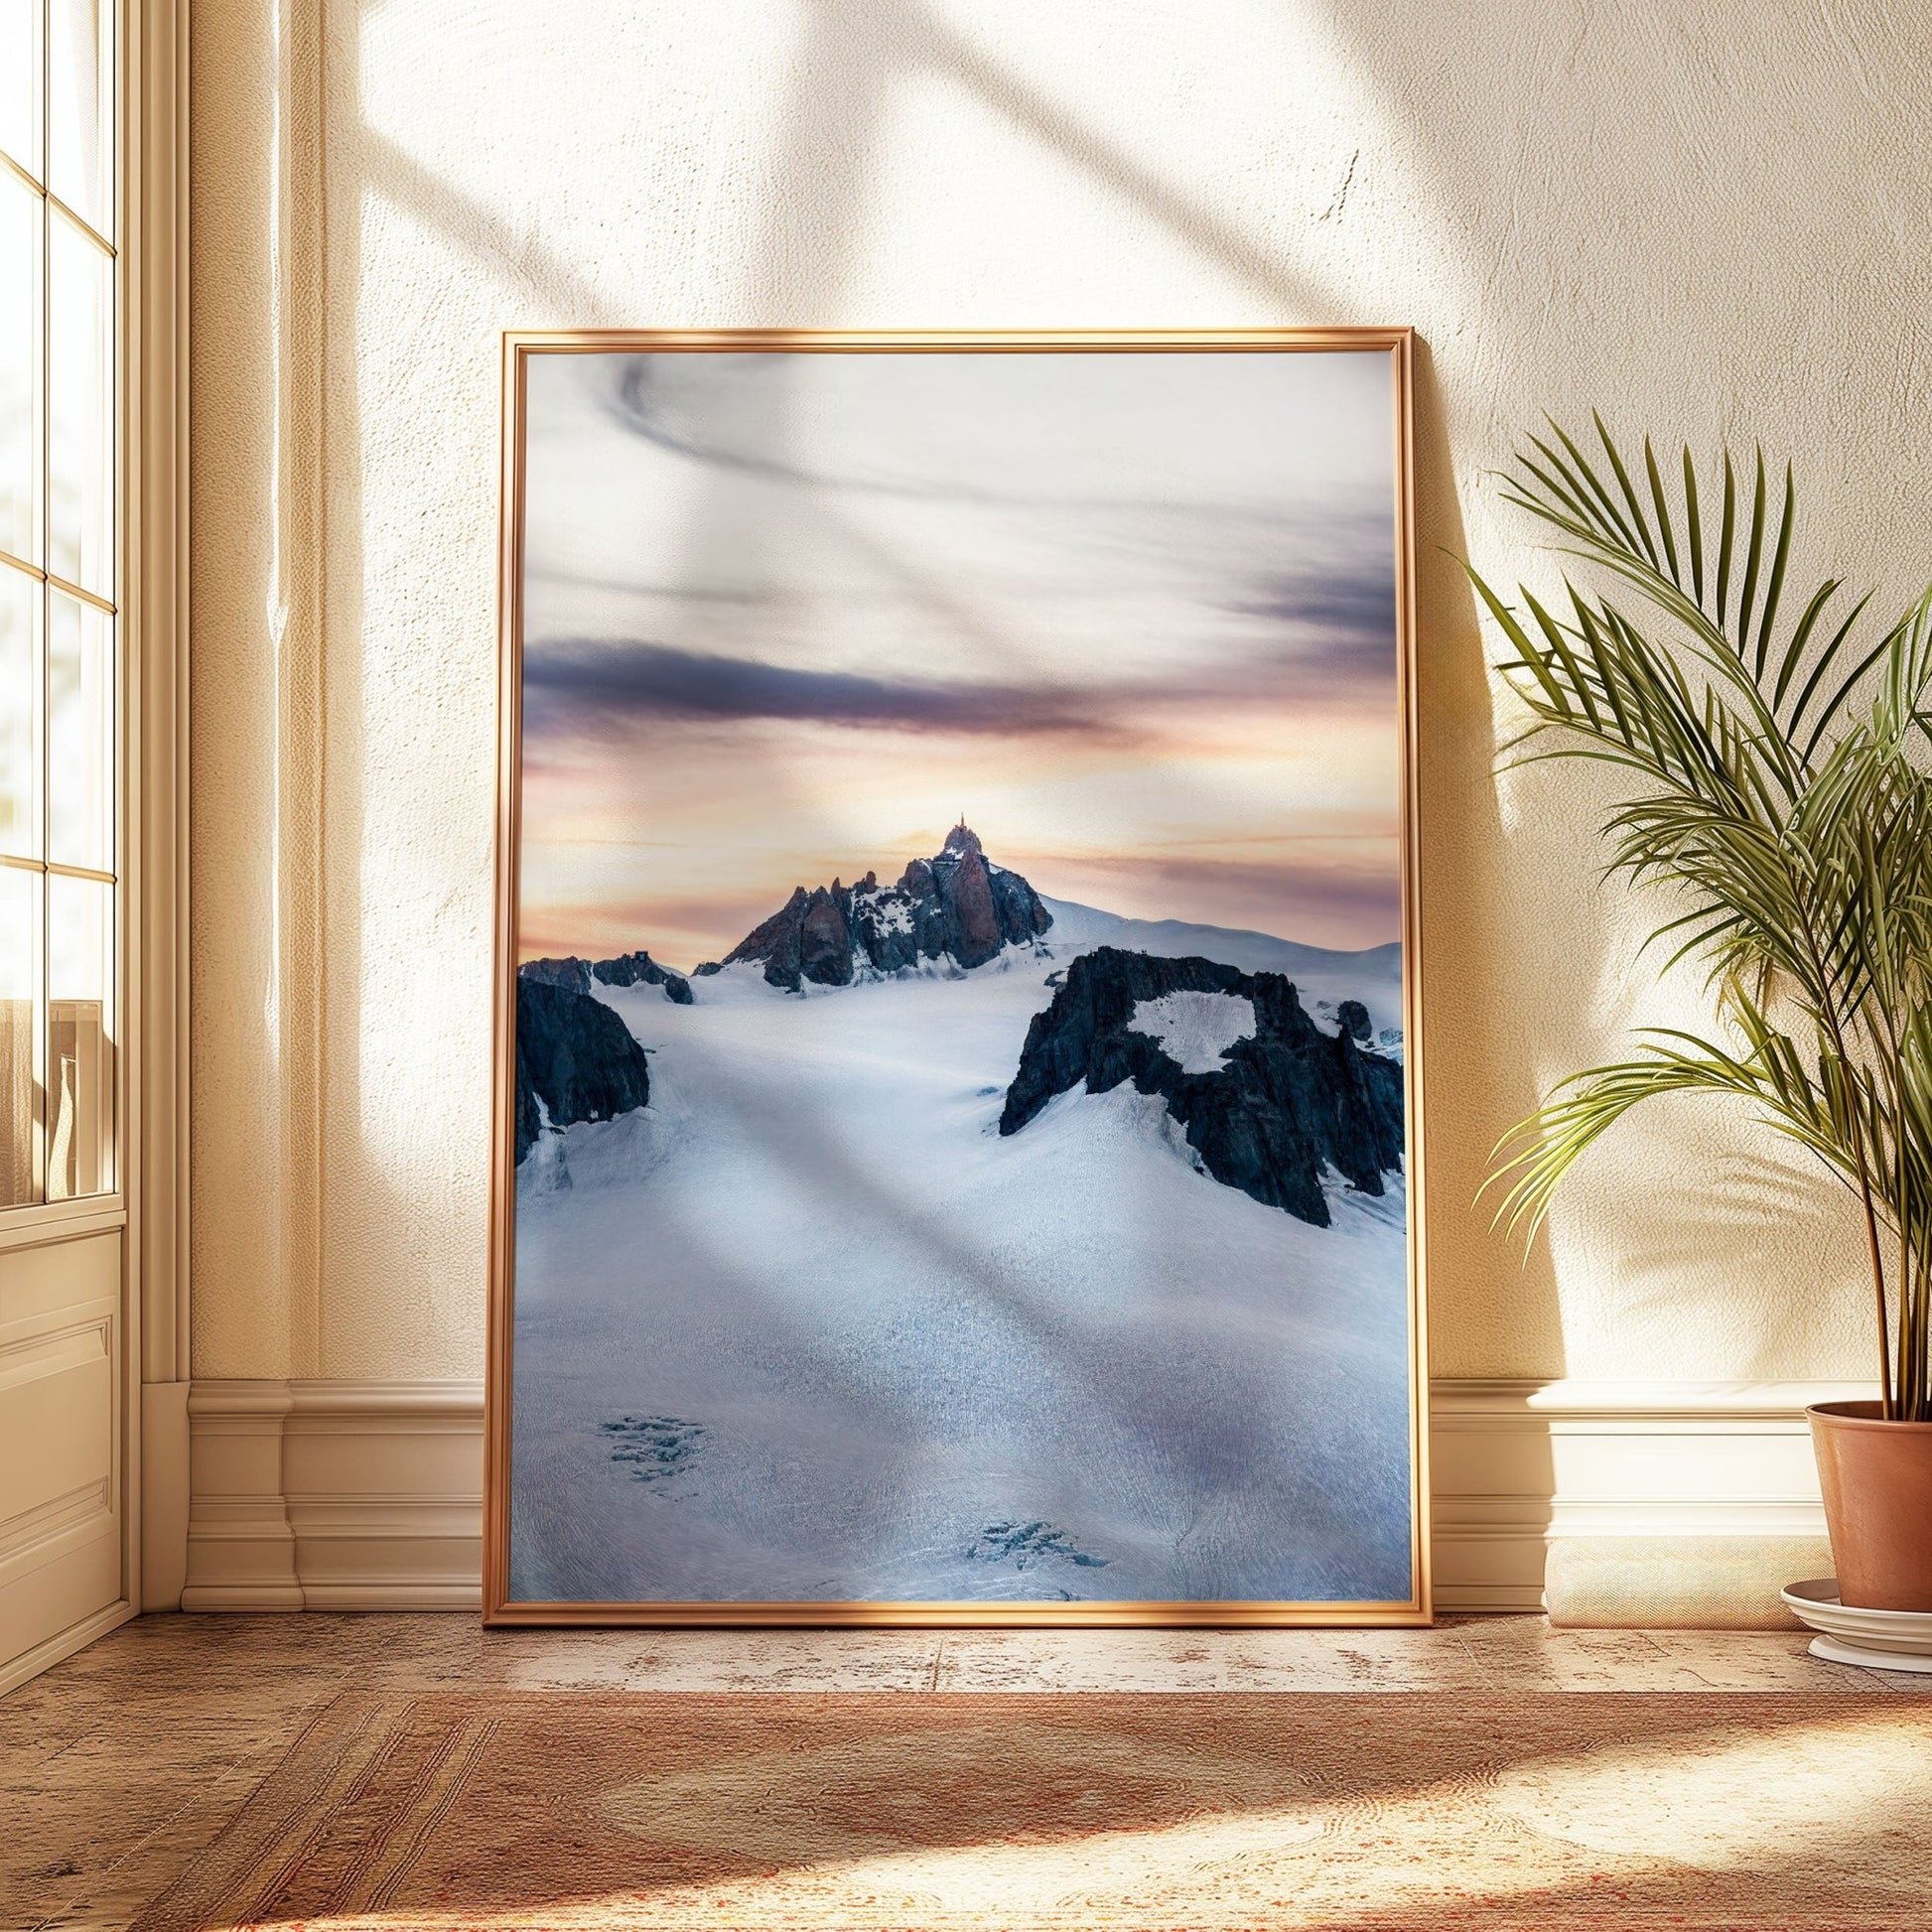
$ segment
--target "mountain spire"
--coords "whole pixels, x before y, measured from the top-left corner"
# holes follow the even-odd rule
[[[966,971],[992,961],[1006,946],[1035,946],[1053,920],[1022,875],[990,864],[963,813],[936,856],[909,861],[897,885],[881,886],[871,870],[853,887],[836,878],[829,888],[803,889],[735,947],[724,963],[760,962],[768,983],[797,991],[802,982],[843,986],[855,980],[927,970],[941,962]]]

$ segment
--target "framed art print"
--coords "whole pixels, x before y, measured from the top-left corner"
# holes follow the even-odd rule
[[[1146,335],[569,334],[512,336],[505,344],[501,808],[485,1614],[492,1622],[1398,1623],[1428,1620],[1407,330]]]

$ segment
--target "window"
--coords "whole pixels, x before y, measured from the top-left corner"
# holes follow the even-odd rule
[[[116,204],[115,9],[110,0],[0,0],[0,1208],[99,1194],[115,1188],[114,1054],[119,910],[117,408],[120,320]]]

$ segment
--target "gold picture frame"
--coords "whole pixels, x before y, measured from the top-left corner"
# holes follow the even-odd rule
[[[1432,1621],[1429,1471],[1420,919],[1417,886],[1417,733],[1412,387],[1413,331],[1405,327],[1156,332],[874,332],[766,330],[609,330],[506,333],[503,338],[499,564],[500,652],[493,1065],[483,1602],[486,1625],[1014,1627],[1119,1627],[1418,1626]],[[1407,1174],[1408,1339],[1412,1594],[1402,1601],[942,1601],[823,1602],[528,1600],[510,1595],[512,1374],[516,1189],[515,1096],[522,751],[526,395],[532,358],[559,355],[704,352],[925,353],[1257,352],[1382,351],[1388,356],[1394,406],[1396,703],[1400,750],[1401,975]]]

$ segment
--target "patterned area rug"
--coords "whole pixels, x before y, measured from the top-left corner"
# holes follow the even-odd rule
[[[195,1868],[140,1920],[140,1932],[278,1927],[314,1932],[739,1928],[778,1932],[980,1932],[985,1929],[1457,1928],[1545,1932],[1554,1927],[1920,1932],[1932,1921],[1932,1706],[1916,1700],[1745,1695],[701,1695],[346,1693],[319,1712]]]

